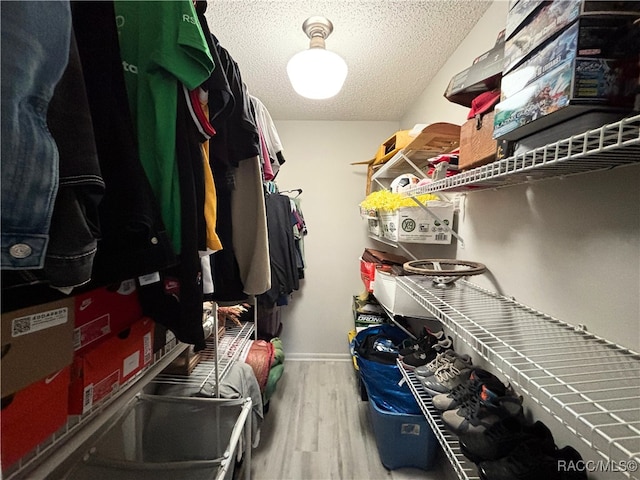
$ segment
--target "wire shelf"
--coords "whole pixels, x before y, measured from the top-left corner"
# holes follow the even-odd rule
[[[417,401],[426,419],[443,449],[455,472],[460,480],[479,480],[476,466],[465,458],[460,449],[458,440],[456,436],[447,430],[441,419],[441,413],[432,405],[431,398],[413,372],[406,370],[401,362],[397,361],[398,366],[409,387]]]
[[[614,123],[560,140],[542,147],[463,172],[408,191],[406,195],[411,196],[442,191],[461,192],[468,192],[486,189],[492,189],[526,183],[544,179],[557,178],[640,163],[640,115],[636,115]]]
[[[98,403],[89,411],[81,415],[69,416],[64,426],[26,455],[6,471],[3,471],[1,477],[7,480],[16,480],[24,478],[44,478],[52,471],[64,462],[70,453],[78,449],[90,435],[103,425],[153,377],[168,365],[187,348],[186,344],[176,342],[175,338],[160,350],[155,352],[152,362],[113,392]]]
[[[397,285],[451,330],[451,332],[508,379],[524,395],[538,404],[607,460],[615,462],[640,462],[640,354],[620,346],[505,297],[489,291],[463,280],[457,281],[451,289],[438,289],[429,279],[419,276],[397,277]],[[625,477],[638,479],[638,472],[624,472]]]
[[[178,385],[199,389],[205,386],[213,387],[217,384],[216,378],[222,380],[226,375],[233,364],[238,358],[244,348],[252,338],[254,331],[254,322],[244,322],[241,327],[237,326],[226,326],[225,334],[220,339],[218,343],[218,354],[216,351],[215,334],[207,340],[207,347],[200,352],[201,360],[195,367],[190,375],[181,375],[161,373],[152,380],[151,384]],[[217,376],[216,373],[216,360],[217,362]]]

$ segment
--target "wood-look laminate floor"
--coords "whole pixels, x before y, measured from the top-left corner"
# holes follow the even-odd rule
[[[286,360],[284,373],[272,398],[262,426],[260,444],[252,451],[251,480],[376,480],[380,479],[395,480],[448,480],[456,478],[441,451],[433,469],[429,471],[407,468],[390,471],[383,466],[379,457],[368,411],[368,402],[361,400],[352,363],[347,361],[294,361]]]

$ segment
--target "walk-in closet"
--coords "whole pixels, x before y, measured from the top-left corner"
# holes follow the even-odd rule
[[[229,480],[640,480],[640,2],[579,0],[250,0],[76,1],[1,1],[1,343],[0,478],[7,480],[195,479]]]

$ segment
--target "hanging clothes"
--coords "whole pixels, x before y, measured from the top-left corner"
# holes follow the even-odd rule
[[[214,67],[211,56],[193,6],[190,0],[136,2],[116,0],[115,4],[122,61],[130,106],[136,127],[140,158],[160,206],[163,220],[169,231],[174,249],[178,254],[181,250],[181,219],[179,174],[175,154],[175,122],[178,93],[178,82],[182,82],[188,89],[195,89],[208,78]]]
[[[113,2],[72,2],[72,19],[82,66],[101,174],[105,184],[104,196],[99,206],[101,232],[93,268],[93,281],[97,284],[114,283],[151,273],[176,264],[177,259],[160,215],[160,210],[138,155],[138,148],[125,85],[117,35],[116,20]]]
[[[97,251],[98,241],[101,234],[98,207],[103,197],[105,186],[100,170],[84,79],[75,37],[72,30],[69,61],[65,72],[56,88],[47,113],[48,125],[59,149],[59,186],[51,221],[50,238],[43,272],[50,285],[70,292],[72,288],[87,284],[91,279],[94,259]]]
[[[288,304],[287,296],[299,288],[299,281],[296,263],[296,256],[294,240],[291,225],[291,210],[289,197],[281,194],[270,194],[265,197],[267,217],[271,272],[271,288],[261,296],[262,300],[269,304],[279,303],[280,304]]]
[[[258,295],[267,291],[271,286],[271,274],[269,241],[267,227],[267,217],[259,157],[256,156],[242,161],[236,171],[236,187],[233,191],[231,199],[233,231],[233,248],[238,264],[240,277],[243,284],[243,293],[251,295]]]
[[[307,228],[301,206],[301,198],[297,196],[291,199],[292,213],[292,220],[294,240],[296,249],[296,263],[298,270],[298,275],[300,279],[304,279],[305,264],[304,238],[307,234]]]
[[[280,166],[285,163],[282,144],[278,133],[269,111],[263,103],[255,96],[251,96],[251,101],[255,111],[256,121],[264,138],[268,153],[269,151],[270,166],[274,176],[278,173]],[[268,177],[266,180],[270,180]]]

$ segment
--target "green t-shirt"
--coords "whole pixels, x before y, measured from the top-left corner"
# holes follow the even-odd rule
[[[129,101],[136,131],[141,162],[160,206],[162,217],[176,252],[181,253],[180,189],[176,156],[176,126],[178,82],[182,82],[188,89],[196,88],[210,76],[214,66],[206,41],[192,4],[191,0],[163,1],[143,1],[115,0],[115,8],[122,62]]]

